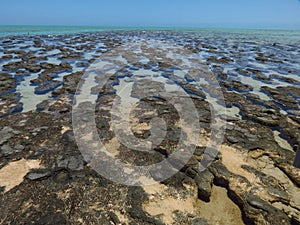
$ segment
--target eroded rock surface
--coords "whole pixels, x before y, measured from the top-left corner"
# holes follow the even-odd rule
[[[17,37],[13,40],[0,39],[1,44],[0,101],[0,218],[1,224],[177,224],[197,225],[204,224],[236,225],[245,224],[280,225],[300,223],[300,170],[292,166],[296,149],[300,142],[299,83],[299,68],[294,64],[299,63],[299,44],[273,44],[236,40],[228,42],[222,37],[205,38],[196,33],[166,32],[138,32],[122,31],[94,34],[55,36]],[[188,117],[182,122],[178,110],[182,109],[163,98],[163,92],[170,91],[175,96],[180,96],[177,85],[190,97],[199,117],[200,130],[197,134],[199,139],[192,157],[184,165],[179,159],[167,161],[170,168],[178,170],[176,174],[168,179],[149,186],[128,186],[113,182],[95,172],[91,158],[79,151],[77,137],[72,122],[72,106],[81,105],[79,125],[88,131],[92,111],[98,136],[109,153],[116,159],[135,166],[149,165],[169,159],[175,151],[181,137],[186,138],[192,131],[182,129],[181,125],[195,120],[192,112],[187,112]],[[115,114],[131,106],[129,126],[133,135],[127,137],[145,140],[151,137],[151,129],[165,134],[161,142],[150,151],[136,151],[122,143],[117,137],[111,119],[120,119]],[[213,105],[223,122],[224,139],[218,147],[219,153],[213,156],[213,161],[205,171],[199,170],[204,158],[212,152],[209,141],[214,130],[211,125]],[[113,65],[106,65],[107,74],[87,74],[85,70],[99,59],[108,60],[113,58]],[[94,102],[74,102],[74,97],[80,94],[79,84],[84,86],[85,82],[90,85],[85,98],[93,97]],[[192,67],[177,55],[188,54]],[[162,173],[150,173],[152,182],[160,178]],[[211,100],[220,96],[219,88],[224,96],[224,103]],[[164,121],[153,127],[152,119],[159,117]],[[220,85],[216,85],[210,77],[215,77]],[[129,97],[138,99],[138,103],[130,101]],[[167,45],[156,46],[163,40]],[[94,140],[93,136],[86,136],[87,140]],[[114,104],[121,106],[112,111]],[[126,177],[130,171],[118,176]],[[291,55],[283,60],[282,55]],[[263,49],[267,49],[272,53],[265,53]],[[120,56],[119,51],[128,53]],[[108,73],[117,67],[113,74]],[[199,61],[199,52],[203,57]],[[19,49],[12,47],[19,44]]]

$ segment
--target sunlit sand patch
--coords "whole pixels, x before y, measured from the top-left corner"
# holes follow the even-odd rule
[[[177,197],[168,195],[167,191],[168,187],[164,185],[158,183],[150,186],[143,187],[145,191],[149,196],[150,201],[143,205],[145,211],[152,216],[156,216],[161,218],[165,224],[174,224],[174,211],[179,211],[185,213],[183,214],[194,213],[196,210],[194,206],[196,198],[194,194],[191,195],[184,199]]]
[[[71,129],[71,127],[66,126],[62,126],[61,133],[62,134],[63,134],[67,131]]]
[[[115,157],[119,154],[119,150],[120,146],[121,146],[119,141],[117,137],[116,137],[112,139],[106,144],[105,145],[106,150],[114,157]]]
[[[244,154],[231,147],[223,145],[223,146],[220,147],[219,150],[222,154],[222,162],[230,172],[237,174],[239,174],[245,177],[253,184],[257,182],[258,182],[258,178],[253,174],[247,171],[242,168],[242,165],[249,165],[246,160],[247,156]]]
[[[238,206],[233,203],[227,195],[227,190],[223,188],[215,186],[213,186],[212,191],[212,195],[209,203],[203,202],[204,201],[199,201],[198,200],[197,205],[199,212],[200,217],[206,219],[210,224],[227,225],[240,225],[244,224],[241,212]]]
[[[186,213],[184,214],[192,213],[194,212],[193,199],[191,198],[186,200],[171,198],[173,197],[168,197],[152,203],[151,203],[145,207],[145,209],[149,214],[153,216],[157,216],[162,215],[162,219],[166,224],[170,224],[174,223],[173,212],[177,210]]]
[[[144,132],[151,129],[151,126],[149,124],[145,123],[135,123],[132,128],[132,131],[138,134],[143,134],[143,132]]]
[[[0,171],[0,186],[5,186],[5,192],[7,192],[22,183],[24,178],[28,172],[32,169],[36,169],[41,168],[39,160],[27,160],[23,159],[21,160],[9,163],[7,166],[3,167]]]
[[[156,182],[152,177],[145,175],[143,176],[141,176],[137,181],[137,183],[141,184],[140,185],[145,187],[144,189],[145,191],[151,189],[151,186],[153,187],[154,186],[157,184],[160,184]],[[151,185],[149,185],[150,183]]]
[[[167,186],[164,185],[159,183],[156,183],[152,185],[143,186],[144,191],[150,196],[150,197],[158,194],[161,193],[167,189]]]
[[[176,224],[174,211],[179,211],[185,215],[189,214],[193,214],[200,218],[206,219],[210,224],[229,225],[243,225],[242,216],[239,207],[232,202],[227,195],[227,190],[219,187],[213,187],[211,199],[210,203],[203,202],[197,198],[197,189],[196,187],[185,184],[186,189],[184,197],[180,194],[166,186],[158,183],[158,184],[143,187],[150,200],[143,205],[144,210],[152,216],[160,217],[165,224]]]

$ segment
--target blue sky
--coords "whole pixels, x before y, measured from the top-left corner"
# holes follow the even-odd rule
[[[300,0],[10,0],[0,2],[1,11],[0,18],[0,25],[77,25],[122,26],[156,26],[211,27],[227,27],[258,28],[296,28],[300,29]]]

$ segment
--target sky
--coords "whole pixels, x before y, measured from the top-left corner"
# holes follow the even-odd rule
[[[295,28],[300,29],[300,0],[10,0],[1,2],[0,25],[79,25],[85,26],[89,25],[94,26],[135,26],[158,27],[214,27],[237,28]]]

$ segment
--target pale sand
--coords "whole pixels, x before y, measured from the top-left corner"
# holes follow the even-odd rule
[[[210,224],[229,225],[243,225],[242,215],[240,210],[238,206],[233,203],[227,195],[227,190],[223,188],[215,186],[213,187],[212,192],[211,201],[208,203],[202,201],[197,198],[197,188],[189,185],[185,185],[187,191],[185,192],[187,196],[183,198],[180,194],[175,192],[166,186],[161,184],[157,184],[150,186],[145,186],[144,188],[145,192],[149,195],[149,201],[143,205],[144,210],[152,216],[160,217],[165,224],[176,224],[174,216],[175,216],[174,211],[179,211],[185,215],[189,214],[193,214],[200,218],[207,220]],[[172,196],[169,194],[172,193]]]
[[[240,210],[238,206],[231,201],[231,200],[227,195],[227,190],[224,188],[213,186],[212,191],[212,195],[209,203],[208,203],[201,201],[197,201],[197,207],[199,211],[199,214],[200,218],[203,218],[207,220],[210,224],[219,225],[243,225],[244,223],[242,219],[242,215]]]
[[[3,167],[0,171],[0,186],[5,186],[5,192],[9,191],[23,182],[24,178],[28,172],[32,169],[36,169],[41,168],[39,160],[29,160],[21,159],[21,160],[9,163],[7,166]]]

